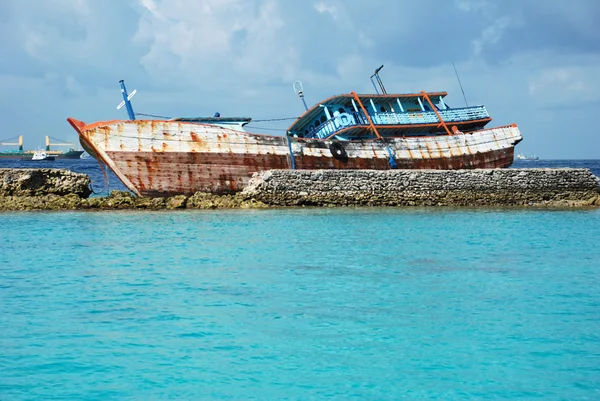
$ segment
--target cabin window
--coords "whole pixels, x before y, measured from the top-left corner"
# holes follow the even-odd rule
[[[320,116],[322,117],[320,119],[321,123],[325,123],[327,120],[328,119],[324,116]]]
[[[381,105],[380,110],[382,113],[386,113],[387,111],[385,107],[383,105],[382,107]]]
[[[339,108],[338,111],[340,114],[345,113],[346,112],[344,108]]]
[[[319,125],[320,127],[320,121],[318,120],[316,121],[315,122],[315,127],[316,129]]]

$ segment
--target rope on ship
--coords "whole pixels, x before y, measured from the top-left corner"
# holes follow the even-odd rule
[[[390,147],[391,146],[387,145],[386,148],[388,152],[389,157],[388,162],[391,169],[395,169],[398,167],[394,157],[393,152]]]
[[[284,118],[277,118],[267,119],[263,119],[251,120],[254,122],[266,122],[281,121],[292,120],[296,120],[300,118],[298,117],[288,117]]]
[[[294,170],[296,170],[295,158],[293,152],[291,140],[291,137],[287,135],[286,134],[286,139],[288,147],[290,154],[291,169]]]
[[[286,129],[276,128],[257,127],[255,126],[247,125],[246,127],[249,128],[262,130],[273,131],[278,131],[283,132],[287,131]]]
[[[296,120],[300,117],[283,117],[285,118],[281,118],[259,119],[254,119],[251,121],[256,122],[272,122],[283,121]],[[168,120],[172,119],[174,117],[155,115],[151,114],[139,113],[135,113],[136,115],[150,117],[163,119]]]
[[[251,125],[252,123],[259,122],[274,122],[287,121],[294,120],[294,121],[299,119],[299,117],[284,117],[282,118],[258,119],[254,120],[254,118],[251,123],[247,125],[248,128],[268,131],[283,132],[287,132],[287,129],[277,128],[272,128],[262,127]]]
[[[90,190],[91,190],[93,194],[98,195],[108,191],[109,187],[109,178],[107,174],[105,169],[100,161],[101,160],[97,160],[104,177],[104,185],[101,191],[97,192],[94,190],[93,186],[93,182],[90,182]]]
[[[149,114],[139,113],[135,113],[136,115],[157,118],[168,120],[172,119],[172,117],[162,116]]]
[[[260,119],[252,120],[252,123],[257,122],[274,122],[285,121],[298,120],[300,117],[284,117],[280,118],[276,118]],[[276,128],[259,127],[251,125],[247,125],[248,128],[256,129],[260,130],[280,132],[286,132],[286,129]],[[169,120],[173,119],[173,117],[157,115],[152,114],[140,113],[135,113],[136,115],[148,117],[164,119],[165,120]]]

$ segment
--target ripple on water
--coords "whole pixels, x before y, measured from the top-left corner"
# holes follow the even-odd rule
[[[124,399],[314,398],[423,399],[505,398],[600,399],[600,290],[599,211],[526,211],[425,209],[306,209],[290,210],[148,213],[3,213],[0,256],[0,399]]]

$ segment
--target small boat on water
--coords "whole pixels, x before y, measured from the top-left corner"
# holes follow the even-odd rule
[[[55,156],[48,155],[45,150],[36,150],[33,154],[32,158],[26,160],[37,161],[53,161],[55,160]]]
[[[528,156],[521,153],[520,153],[516,155],[516,159],[518,160],[531,161],[538,161],[539,159],[540,158],[534,155],[530,155]]]
[[[79,159],[83,152],[83,150],[74,150],[74,144],[70,143],[50,143],[50,137],[46,135],[46,146],[45,150],[48,157],[46,160],[63,159]],[[18,149],[0,151],[0,159],[32,160],[35,151],[31,150],[24,150],[23,141],[23,134],[17,137],[11,138],[11,141],[4,140],[0,140],[0,146],[18,146]],[[50,146],[70,146],[72,148],[65,152],[55,150],[51,150]],[[51,159],[52,156],[55,159]]]
[[[70,117],[68,121],[79,134],[81,144],[88,153],[108,166],[132,192],[140,196],[170,196],[178,194],[192,194],[198,191],[217,193],[230,193],[242,190],[254,172],[272,169],[464,169],[509,167],[513,162],[515,145],[523,139],[517,125],[486,128],[491,119],[484,105],[452,108],[445,102],[446,92],[424,92],[405,94],[388,94],[378,76],[379,68],[371,78],[376,77],[379,85],[374,94],[359,94],[352,92],[331,97],[309,108],[304,101],[302,86],[295,83],[295,89],[307,111],[292,123],[285,136],[248,133],[244,128],[252,119],[244,117],[185,117],[151,120],[137,120],[130,101],[135,91],[128,95],[124,82],[120,81],[123,101],[118,108],[126,105],[130,120],[113,120],[87,124]]]

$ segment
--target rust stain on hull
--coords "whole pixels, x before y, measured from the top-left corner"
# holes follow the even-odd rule
[[[241,191],[248,182],[253,173],[263,170],[274,169],[288,169],[288,157],[284,155],[248,155],[225,153],[152,153],[140,154],[136,152],[107,152],[108,155],[138,189],[143,196],[170,196],[178,194],[190,195],[200,191],[224,194]],[[500,151],[494,151],[484,154],[471,155],[451,160],[442,158],[432,159],[396,159],[399,169],[447,169],[449,163],[458,165],[464,169],[489,168],[504,168],[512,165],[514,153],[513,148]],[[297,169],[364,169],[385,170],[390,169],[388,160],[384,158],[374,158],[368,159],[356,158],[343,162],[331,157],[302,156],[296,159]]]
[[[209,125],[178,123],[167,121],[117,121],[87,125],[75,120],[69,120],[83,141],[90,144],[125,184],[134,192],[143,196],[170,196],[180,194],[190,195],[196,192],[229,193],[242,190],[254,172],[272,169],[289,169],[292,156],[298,169],[366,169],[385,170],[390,168],[388,151],[392,151],[398,169],[454,169],[503,168],[512,165],[514,154],[514,145],[521,140],[520,134],[515,126],[483,130],[461,135],[423,138],[394,138],[383,141],[353,141],[341,142],[348,157],[334,158],[329,147],[333,141],[290,138],[292,147],[291,155],[287,137],[252,134]]]

